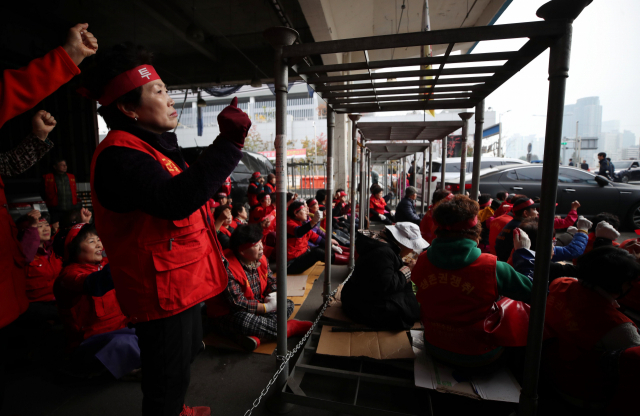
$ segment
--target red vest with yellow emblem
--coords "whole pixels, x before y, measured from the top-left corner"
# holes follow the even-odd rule
[[[134,323],[147,321],[174,315],[220,293],[227,285],[227,274],[222,259],[222,250],[217,239],[215,229],[208,223],[207,206],[203,206],[186,218],[179,220],[167,220],[152,216],[139,210],[126,213],[115,213],[103,207],[95,193],[94,178],[96,161],[101,152],[111,146],[127,147],[151,155],[173,177],[183,172],[174,162],[134,135],[121,131],[112,130],[96,149],[91,166],[91,186],[96,228],[108,254],[114,283],[119,303],[123,311]]]
[[[53,173],[43,175],[44,181],[45,198],[45,202],[48,206],[53,207],[58,206],[58,195],[56,183],[55,178]],[[71,191],[72,200],[72,204],[76,205],[78,201],[77,196],[77,187],[75,177],[74,175],[67,173],[68,178]]]
[[[246,299],[251,300],[255,300],[255,296],[246,276],[246,274],[240,262],[236,257],[232,250],[226,249],[224,254],[229,263],[229,269],[236,280],[243,289],[243,293]],[[217,317],[225,315],[231,312],[227,301],[224,296],[224,292],[219,295],[206,301],[207,309],[207,315],[211,317]],[[260,292],[264,299],[264,294],[267,288],[269,268],[267,258],[263,255],[260,260],[260,264],[257,269],[260,280]]]
[[[497,258],[489,254],[483,254],[473,263],[463,268],[452,270],[438,268],[430,262],[425,251],[420,256],[412,272],[412,280],[418,288],[416,297],[421,306],[421,318],[425,329],[424,334],[426,341],[437,347],[457,354],[478,355],[487,353],[500,346],[526,346],[529,309],[528,305],[508,298],[499,299],[496,275]]]
[[[55,281],[61,273],[63,266],[63,262],[62,258],[58,256],[51,250],[50,256],[36,254],[33,261],[27,266],[27,279],[26,284],[27,296],[30,302],[43,302],[54,301],[55,297],[53,293],[53,286]],[[38,252],[39,253],[43,250],[39,247]]]

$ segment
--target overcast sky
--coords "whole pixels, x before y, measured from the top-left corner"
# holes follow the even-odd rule
[[[594,0],[574,22],[570,68],[565,103],[571,104],[581,97],[598,96],[603,107],[603,121],[620,120],[622,129],[630,130],[640,137],[640,118],[638,114],[640,107],[640,58],[638,54],[640,50],[640,0]],[[546,115],[548,84],[548,51],[540,56],[487,98],[486,105],[501,113],[511,110],[508,114],[502,114],[503,128],[507,136],[514,133],[544,135],[545,118],[533,115]],[[504,24],[538,20],[535,12],[547,0],[514,0],[495,24]],[[497,42],[479,43],[473,53],[500,51]],[[518,42],[513,45],[518,48],[523,42]]]

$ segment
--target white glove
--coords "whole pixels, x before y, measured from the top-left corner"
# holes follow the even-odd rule
[[[592,227],[593,223],[582,216],[580,216],[577,222],[577,226],[578,230],[588,231],[591,227]]]
[[[342,250],[339,246],[333,245],[332,246],[333,251],[338,252],[340,254],[344,253],[343,252]]]
[[[381,214],[379,214],[379,217],[381,221],[385,221],[386,220],[386,216]]]
[[[396,210],[391,210],[390,212],[392,216],[395,216]]]
[[[605,238],[612,240],[616,240],[621,234],[611,225],[605,221],[601,221],[597,226],[595,231],[596,237],[600,237]]]
[[[276,310],[277,306],[277,292],[273,292],[268,295],[265,298],[266,313],[274,312]]]
[[[527,233],[520,229],[521,228],[516,228],[513,233],[513,237],[514,247],[515,250],[523,248],[526,249],[530,249],[531,245],[531,241]]]
[[[578,228],[574,227],[576,226],[570,226],[572,227],[568,227],[567,232],[573,236],[574,235],[578,232]]]

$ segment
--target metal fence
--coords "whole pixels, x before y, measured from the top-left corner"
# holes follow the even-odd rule
[[[306,200],[315,196],[317,190],[326,188],[326,163],[320,163],[316,164],[310,162],[306,163],[288,163],[287,168],[288,182],[289,192],[298,194],[298,197]]]

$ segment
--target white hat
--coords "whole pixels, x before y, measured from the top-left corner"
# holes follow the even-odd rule
[[[387,226],[386,227],[400,244],[404,246],[412,249],[415,251],[420,251],[430,246],[429,243],[421,237],[420,227],[415,224],[410,222],[400,222],[395,225]]]

